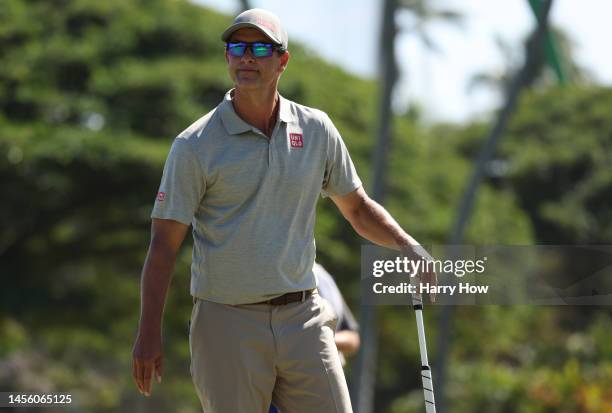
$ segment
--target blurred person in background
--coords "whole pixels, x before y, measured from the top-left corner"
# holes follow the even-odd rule
[[[345,363],[345,358],[354,354],[359,350],[360,343],[359,326],[331,274],[319,263],[315,262],[313,269],[314,274],[317,280],[317,289],[321,297],[327,300],[331,305],[337,317],[337,322],[334,339],[340,355],[343,366]]]

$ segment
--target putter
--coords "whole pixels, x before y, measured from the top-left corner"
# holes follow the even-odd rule
[[[428,361],[426,345],[426,340],[422,313],[423,307],[422,298],[420,294],[413,294],[412,300],[416,318],[421,364],[421,372],[424,395],[426,413],[436,413],[432,376],[430,367]]]

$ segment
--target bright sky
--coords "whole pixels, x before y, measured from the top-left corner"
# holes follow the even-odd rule
[[[442,53],[427,52],[414,36],[401,32],[397,38],[396,53],[402,74],[395,102],[398,107],[404,107],[412,100],[424,108],[426,119],[459,122],[488,113],[499,105],[498,96],[483,89],[469,94],[465,89],[474,74],[503,72],[505,61],[495,42],[495,36],[499,36],[513,46],[522,48],[522,41],[532,29],[535,22],[526,0],[433,0],[433,8],[458,10],[465,16],[462,27],[436,23],[431,24],[428,31]],[[377,68],[379,29],[382,0],[251,0],[251,6],[270,10],[279,16],[288,30],[290,41],[298,41],[319,52],[322,57],[341,66],[346,70],[364,77],[376,77]],[[598,83],[612,85],[612,59],[607,42],[612,36],[609,19],[612,14],[612,0],[554,0],[551,18],[554,24],[563,28],[575,42],[575,50],[579,63],[593,74]],[[238,9],[240,2],[231,0],[192,0],[199,3],[233,15]],[[400,27],[409,27],[409,15],[400,15],[397,20]]]

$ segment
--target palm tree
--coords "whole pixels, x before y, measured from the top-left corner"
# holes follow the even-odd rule
[[[508,41],[497,35],[494,40],[502,56],[505,70],[494,72],[483,71],[472,76],[466,88],[468,94],[482,88],[494,91],[502,96],[506,95],[512,78],[512,74],[517,72],[520,68],[521,57],[518,48],[513,47]],[[550,36],[553,40],[558,57],[568,81],[574,84],[589,84],[593,82],[593,75],[585,68],[578,63],[576,57],[576,47],[574,42],[566,31],[559,27],[552,26],[549,30]],[[540,67],[532,87],[548,87],[559,82],[554,70],[548,65]]]
[[[548,21],[553,0],[543,0],[539,12],[535,10],[537,18],[537,24],[525,44],[525,61],[521,68],[513,76],[506,90],[505,102],[492,125],[487,137],[475,162],[474,169],[461,200],[457,212],[457,216],[450,235],[448,245],[460,245],[463,241],[464,234],[473,209],[479,186],[483,179],[487,164],[494,154],[498,143],[505,131],[508,123],[515,109],[520,95],[523,90],[533,85],[540,74],[545,61],[545,54],[544,45],[549,28]],[[452,296],[450,304],[442,309],[439,325],[439,339],[435,360],[437,365],[434,369],[434,380],[437,380],[437,404],[441,411],[447,412],[444,394],[446,378],[447,359],[452,339],[450,328],[452,321],[454,307],[452,305],[456,296]]]
[[[392,96],[399,74],[395,52],[395,38],[399,31],[396,22],[397,10],[407,10],[414,18],[414,23],[406,29],[406,34],[417,36],[427,49],[439,51],[437,46],[430,36],[427,29],[429,22],[435,19],[443,19],[449,22],[458,23],[462,16],[455,11],[435,9],[431,8],[431,3],[424,0],[385,0],[383,7],[383,19],[379,50],[381,50],[379,74],[380,72],[381,88],[378,121],[375,139],[377,143],[374,148],[373,159],[374,169],[372,187],[372,196],[380,205],[384,203],[386,192],[386,170],[388,154],[391,146],[392,128]],[[357,385],[352,394],[357,397],[356,410],[360,413],[370,413],[373,409],[377,354],[377,337],[376,306],[362,306],[360,319],[362,335],[362,344],[353,381]]]
[[[252,8],[250,5],[250,4],[249,0],[240,0],[239,3],[239,5],[240,11],[244,11]]]
[[[463,15],[458,11],[436,6],[436,2],[429,0],[400,0],[398,17],[400,18],[401,31],[401,35],[413,42],[417,45],[420,56],[420,63],[418,69],[422,76],[417,82],[413,82],[413,88],[419,87],[420,90],[413,92],[422,95],[426,95],[431,88],[434,80],[431,75],[432,71],[430,70],[431,58],[435,56],[440,56],[444,54],[443,50],[436,39],[432,29],[433,26],[441,23],[456,28],[462,28],[463,24]],[[408,69],[404,66],[403,75],[406,76]],[[408,107],[410,111],[414,103],[409,102]]]
[[[457,27],[461,27],[463,23],[463,16],[460,12],[453,10],[432,7],[432,2],[427,0],[399,0],[399,10],[408,12],[411,16],[413,21],[410,26],[402,28],[406,34],[415,36],[423,44],[427,50],[439,53],[442,51],[430,34],[429,29],[431,23],[438,22],[447,23]]]

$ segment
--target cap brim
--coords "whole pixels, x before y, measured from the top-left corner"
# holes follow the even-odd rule
[[[237,23],[232,25],[225,30],[222,34],[221,38],[224,42],[228,42],[232,34],[236,31],[243,28],[254,28],[260,31],[264,34],[271,40],[278,45],[282,45],[281,41],[278,39],[266,28],[253,23],[247,22],[243,22],[241,23]]]

